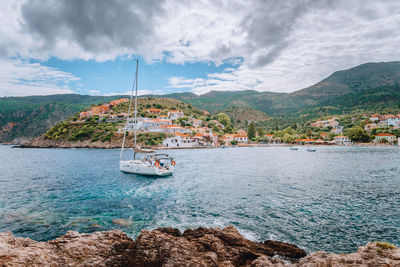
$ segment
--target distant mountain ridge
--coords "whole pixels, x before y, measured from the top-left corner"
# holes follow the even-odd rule
[[[367,63],[349,69],[335,72],[331,75],[316,84],[292,93],[296,95],[319,96],[335,96],[360,92],[374,88],[386,86],[400,86],[400,64],[399,60],[394,62]]]
[[[198,95],[188,92],[163,95],[146,95],[146,96],[175,99],[214,113],[225,111],[237,120],[242,121],[243,116],[237,116],[231,112],[244,112],[252,118],[290,117],[295,118],[315,118],[327,115],[340,114],[357,111],[400,110],[400,61],[392,62],[367,63],[345,70],[338,71],[312,86],[290,93],[261,92],[248,90],[244,91],[212,91],[202,95]],[[0,98],[0,142],[6,142],[18,138],[25,137],[29,138],[42,134],[52,126],[81,110],[91,105],[116,99],[123,96],[93,96],[69,94],[68,95],[33,96],[25,97],[6,97]]]

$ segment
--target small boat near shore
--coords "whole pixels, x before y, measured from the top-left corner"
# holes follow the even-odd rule
[[[290,150],[297,151],[298,149],[298,147],[290,147]]]
[[[316,152],[316,149],[312,147],[308,147],[307,150],[307,152]]]

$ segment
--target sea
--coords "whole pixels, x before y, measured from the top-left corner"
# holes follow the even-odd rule
[[[167,150],[176,162],[175,173],[167,178],[152,178],[119,172],[119,149],[23,149],[0,144],[0,232],[10,230],[15,236],[28,237],[38,241],[51,240],[71,230],[87,233],[112,229],[120,229],[134,238],[142,231],[162,227],[173,227],[183,230],[187,228],[235,226],[246,238],[256,241],[272,239],[295,244],[309,252],[323,250],[338,253],[352,252],[369,241],[385,241],[400,246],[400,147],[317,147],[317,152],[307,152],[305,147],[300,147],[297,152],[285,147],[252,147]]]

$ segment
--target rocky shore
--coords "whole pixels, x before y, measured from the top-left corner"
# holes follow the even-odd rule
[[[209,228],[188,229],[182,233],[177,229],[171,228],[161,228],[150,231],[142,231],[135,241],[119,230],[115,230],[85,234],[69,231],[63,236],[49,242],[37,242],[27,238],[14,237],[10,232],[0,233],[0,266],[252,266],[256,267],[269,266],[400,266],[400,249],[384,243],[369,243],[365,246],[359,248],[357,252],[349,254],[336,254],[324,252],[317,252],[307,255],[305,251],[295,245],[269,240],[262,242],[256,242],[245,239],[234,227],[230,226],[223,229]]]

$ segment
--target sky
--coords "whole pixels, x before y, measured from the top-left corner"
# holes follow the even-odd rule
[[[135,67],[135,59],[139,59],[139,94],[164,94],[176,92],[190,92],[202,94],[215,90],[226,91],[251,90],[281,92],[292,92],[314,84],[338,70],[350,68],[363,63],[400,60],[400,0],[337,0],[333,1],[323,0],[202,0],[194,1],[160,0],[2,0],[0,12],[0,96],[17,96],[71,93],[98,95],[124,94],[131,90]]]

